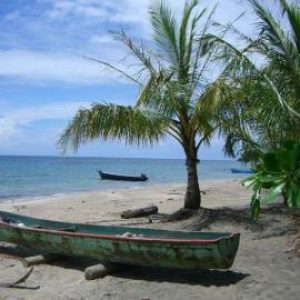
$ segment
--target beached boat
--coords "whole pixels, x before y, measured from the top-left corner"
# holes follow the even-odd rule
[[[127,181],[144,181],[148,180],[148,177],[144,174],[139,175],[141,176],[134,176],[124,175],[109,173],[98,170],[99,174],[101,178],[101,179],[106,180],[110,180]]]
[[[244,169],[237,169],[234,168],[230,169],[232,173],[239,174],[249,174],[254,172],[252,170]]]
[[[51,221],[0,211],[0,241],[4,241],[23,245],[41,253],[50,253],[69,256],[85,256],[94,258],[104,262],[108,262],[148,266],[153,266],[196,269],[226,269],[231,267],[239,245],[239,233],[194,232],[190,231],[172,231],[144,228],[109,226],[102,226]]]

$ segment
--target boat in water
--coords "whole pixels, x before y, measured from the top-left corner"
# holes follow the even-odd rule
[[[148,179],[148,177],[144,174],[142,172],[140,176],[133,176],[116,174],[105,172],[101,172],[103,171],[98,170],[98,172],[102,180],[110,180],[127,181],[147,181]]]
[[[249,174],[253,173],[253,170],[247,169],[237,169],[233,168],[231,169],[230,169],[232,173],[239,174]]]
[[[0,241],[4,241],[22,245],[44,254],[48,253],[69,256],[84,256],[94,258],[100,261],[135,265],[195,269],[226,269],[232,266],[239,245],[240,233],[201,232],[193,231],[175,231],[117,226],[105,226],[60,222],[34,218],[22,215],[0,211]]]

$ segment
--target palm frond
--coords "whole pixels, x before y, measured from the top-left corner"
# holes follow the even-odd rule
[[[123,140],[128,144],[149,144],[151,145],[163,137],[165,133],[165,128],[168,124],[167,121],[152,113],[140,110],[140,109],[128,106],[123,106],[111,104],[99,103],[92,105],[90,109],[83,108],[78,111],[61,136],[59,143],[60,147],[65,151],[70,145],[75,150],[77,150],[80,144],[90,141],[99,139],[106,140]]]
[[[193,128],[200,129],[202,125],[206,124],[206,125],[213,121],[213,119],[216,115],[217,110],[220,103],[220,93],[222,84],[221,80],[216,80],[206,88],[204,92],[198,99],[192,109],[191,123]]]
[[[207,31],[212,22],[212,18],[217,8],[217,5],[215,5],[208,15],[208,16],[204,25],[200,31],[201,32],[195,33],[195,38],[198,43],[194,55],[192,60],[191,58],[191,89],[192,91],[196,88],[198,84],[200,79],[201,79],[209,61],[210,61],[211,55],[214,50],[211,46],[211,48],[205,48],[202,42],[203,37],[205,37],[207,33]],[[202,10],[195,18],[196,25],[201,18],[205,14],[206,10]],[[206,59],[203,61],[201,61],[201,57],[203,57],[206,56]]]
[[[158,114],[166,118],[172,119],[176,114],[179,105],[178,100],[173,89],[171,79],[174,73],[170,72],[170,73],[165,70],[161,70],[156,74],[152,73],[150,77],[143,87],[140,92],[137,100],[136,107],[152,111],[154,111]]]
[[[284,13],[288,13],[287,14],[292,31],[292,33],[294,40],[296,46],[297,44],[298,53],[300,53],[300,11],[299,4],[293,3],[289,3],[285,0],[280,0],[281,5]]]
[[[189,59],[192,48],[194,32],[194,29],[197,23],[200,18],[199,16],[193,18],[191,26],[190,33],[188,32],[188,27],[193,9],[197,6],[199,0],[192,0],[191,3],[186,2],[185,5],[182,18],[179,34],[179,76],[180,80],[186,80],[187,78],[190,63]],[[188,34],[190,34],[190,38],[188,39]]]
[[[262,45],[261,50],[264,55],[271,60],[276,60],[276,63],[282,68],[286,68],[289,72],[294,71],[295,61],[298,60],[298,53],[288,32],[289,31],[284,31],[278,20],[277,21],[274,17],[271,12],[262,5],[256,0],[249,0],[251,3],[256,13],[260,19],[259,26],[261,31],[262,41]]]
[[[146,53],[142,43],[138,45],[129,37],[127,35],[124,31],[120,31],[122,32],[116,32],[115,34],[116,38],[120,41],[128,48],[130,52],[134,57],[135,58],[139,60],[143,67],[149,71],[151,73],[155,72],[156,67],[152,64],[152,59],[149,53]]]
[[[99,64],[107,67],[116,72],[120,74],[134,83],[140,85],[138,86],[142,86],[142,83],[137,79],[132,76],[126,72],[115,66],[114,66],[107,62],[103,61],[102,60],[88,57],[83,57],[91,61],[93,61]]]
[[[190,32],[189,40],[188,41],[187,52],[186,54],[184,63],[189,65],[189,66],[194,62],[192,61],[191,60],[191,56],[193,49],[194,44],[196,41],[196,34],[197,34],[196,30],[198,26],[199,22],[204,15],[206,13],[207,9],[204,9],[194,17],[192,18]]]
[[[179,60],[179,43],[177,33],[177,24],[174,16],[171,10],[165,5],[161,1],[160,6],[152,6],[149,11],[151,19],[150,19],[154,33],[154,39],[157,43],[160,49],[164,55],[170,62],[174,64],[178,64]]]

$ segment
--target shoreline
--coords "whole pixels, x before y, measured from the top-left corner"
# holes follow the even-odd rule
[[[130,190],[149,189],[161,188],[173,186],[178,187],[185,187],[186,183],[182,182],[171,182],[169,183],[154,183],[150,185],[144,186],[140,186],[118,187],[106,187],[99,189],[93,189],[77,191],[70,191],[55,193],[28,196],[12,198],[7,197],[2,199],[0,197],[0,205],[3,203],[9,203],[16,202],[20,203],[31,202],[50,201],[69,196],[83,195],[91,193],[103,192],[118,191]],[[201,190],[201,184],[209,182],[213,183],[227,181],[240,181],[244,178],[232,177],[233,178],[215,179],[204,179],[198,182]]]

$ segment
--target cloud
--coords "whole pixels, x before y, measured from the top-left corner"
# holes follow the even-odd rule
[[[51,19],[56,20],[61,20],[66,18],[73,19],[78,19],[82,22],[95,23],[103,23],[108,22],[117,24],[119,26],[134,26],[134,31],[141,36],[146,33],[149,33],[149,20],[148,9],[152,6],[160,3],[160,0],[144,0],[140,1],[134,0],[100,0],[49,0],[50,8],[46,11],[46,15]],[[210,11],[217,3],[218,5],[216,15],[219,22],[226,22],[229,20],[233,20],[244,11],[249,11],[249,6],[246,0],[220,0],[200,0],[199,10],[207,7]],[[180,17],[186,0],[165,0],[164,3],[174,11],[176,17]],[[249,27],[245,27],[246,31]]]
[[[99,22],[115,22],[120,24],[129,23],[139,23],[139,25],[146,25],[147,19],[147,9],[149,6],[150,1],[148,0],[139,1],[133,0],[113,0],[115,1],[107,0],[100,0],[102,1],[94,0],[49,0],[50,7],[46,13],[51,19],[60,19],[68,17],[73,18],[81,18],[84,22],[86,18],[90,21]],[[182,0],[178,1],[182,3]]]
[[[0,21],[1,28],[0,39],[3,50],[0,50],[0,76],[7,82],[15,84],[20,82],[30,84],[60,82],[72,84],[108,84],[122,81],[119,75],[109,70],[100,69],[98,65],[81,58],[85,56],[100,58],[126,70],[128,66],[125,62],[118,63],[127,54],[126,49],[115,41],[108,31],[123,28],[127,31],[129,35],[137,38],[150,39],[151,35],[148,12],[149,5],[156,2],[149,0],[138,1],[129,0],[35,0],[36,5],[32,6],[26,5],[17,7],[13,10],[6,13]],[[248,10],[244,0],[233,0],[231,1],[221,1],[216,14],[218,21],[222,23],[236,18],[243,10]],[[180,16],[185,0],[172,1],[168,0],[167,2],[171,8],[175,10],[176,16]],[[212,8],[217,1],[202,0],[198,9],[208,6]],[[244,26],[246,31],[252,26]],[[241,26],[246,22],[242,21]]]
[[[104,84],[120,82],[125,83],[125,79],[120,77],[117,73],[102,67],[96,63],[79,56],[68,56],[61,54],[57,54],[33,51],[11,50],[0,50],[0,75],[7,79],[12,79],[14,83],[27,82],[32,83],[55,82],[61,82],[79,84]],[[124,69],[126,67],[116,63],[115,65]]]
[[[68,103],[54,103],[43,105],[38,106],[34,106],[16,110],[12,110],[6,113],[0,117],[0,145],[6,144],[17,138],[21,136],[23,130],[26,126],[39,121],[52,121],[67,120],[71,119],[77,110],[81,107],[89,107],[91,102],[81,101],[76,102]],[[63,130],[60,127],[59,130]],[[49,131],[49,127],[47,130]]]
[[[10,13],[6,15],[3,19],[4,22],[10,22],[16,20],[20,15],[18,11],[16,11],[11,13]]]
[[[16,126],[16,124],[11,120],[4,118],[0,118],[0,144],[4,144],[8,142],[12,137],[16,136],[18,132]]]

